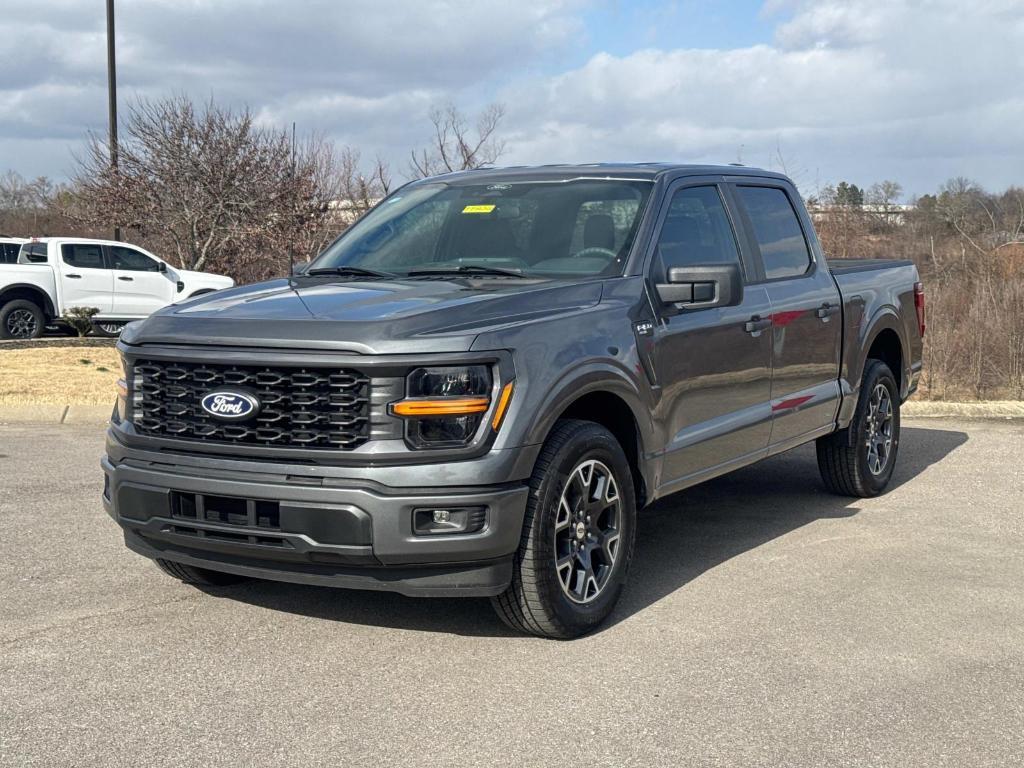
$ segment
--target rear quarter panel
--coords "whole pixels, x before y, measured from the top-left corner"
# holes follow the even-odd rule
[[[56,314],[60,312],[59,300],[54,272],[52,266],[45,264],[34,265],[12,264],[0,265],[0,298],[8,289],[25,287],[36,289],[45,294],[49,305],[45,307],[47,312]]]
[[[899,338],[902,352],[901,395],[905,400],[916,387],[922,366],[923,341],[919,333],[914,302],[914,284],[920,280],[914,264],[898,262],[894,265],[860,271],[839,271],[834,275],[843,297],[844,305],[844,329],[843,352],[840,375],[844,399],[839,418],[840,428],[849,423],[855,409],[861,380],[871,345],[883,330],[892,330]]]

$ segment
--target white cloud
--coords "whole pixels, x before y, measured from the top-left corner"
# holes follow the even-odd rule
[[[774,43],[730,50],[645,50],[619,57],[598,53],[581,67],[538,83],[522,82],[506,91],[506,101],[518,107],[511,150],[517,161],[590,161],[600,159],[732,161],[741,153],[746,163],[779,165],[773,155],[779,147],[791,166],[800,167],[804,187],[846,176],[863,183],[901,174],[907,187],[923,193],[951,175],[964,174],[997,186],[1023,180],[1024,148],[1019,141],[1024,109],[1019,86],[1024,74],[1024,7],[1006,2],[913,2],[855,0],[848,2],[775,3],[767,12],[790,9],[792,16],[777,26]]]
[[[588,0],[539,0],[535,2],[419,0],[386,3],[252,0],[124,0],[118,4],[119,77],[122,100],[178,92],[251,106],[262,121],[318,131],[359,147],[367,157],[381,151],[401,171],[409,148],[426,139],[428,107],[452,99],[471,108],[499,98],[507,106],[508,163],[611,160],[743,161],[778,167],[777,147],[806,187],[844,177],[865,185],[884,177],[900,179],[910,191],[926,192],[951,175],[967,175],[994,187],[1022,181],[1024,96],[1019,95],[1024,72],[1024,8],[1019,0],[841,0],[768,0],[760,13],[774,25],[774,36],[761,45],[729,49],[638,50],[626,56],[597,52],[580,66],[565,69],[588,39],[581,12]],[[57,149],[105,126],[105,63],[102,4],[80,0],[7,0],[0,24],[0,169],[10,164],[27,175],[67,173],[71,152]],[[661,24],[683,23],[668,14]]]

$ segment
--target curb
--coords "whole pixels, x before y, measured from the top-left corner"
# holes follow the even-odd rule
[[[908,418],[964,418],[987,419],[1003,419],[1024,418],[1024,401],[945,402],[941,401],[922,401],[912,400],[902,404],[901,415]]]
[[[112,405],[68,405],[37,403],[20,405],[0,405],[0,424],[82,424],[103,425],[108,422],[112,409]]]

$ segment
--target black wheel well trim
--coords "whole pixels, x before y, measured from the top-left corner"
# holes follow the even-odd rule
[[[43,312],[47,319],[54,318],[56,313],[51,299],[44,289],[36,285],[19,283],[6,286],[0,293],[0,306],[14,300],[25,300],[37,304]]]
[[[190,299],[202,295],[215,292],[218,289],[206,287],[208,288],[200,288],[192,292],[187,298]]]
[[[867,331],[862,335],[861,351],[858,371],[853,383],[858,391],[860,382],[876,344],[883,338],[895,337],[898,355],[898,364],[895,368],[891,365],[892,357],[886,352],[886,357],[878,358],[889,364],[896,378],[901,397],[903,397],[907,381],[908,347],[898,314],[893,306],[885,305],[878,310],[867,325]]]
[[[620,374],[599,370],[561,382],[539,411],[540,415],[533,421],[527,443],[543,443],[559,419],[570,418],[591,421],[602,425],[615,435],[627,456],[634,474],[634,482],[638,508],[643,507],[649,498],[650,476],[644,448],[653,443],[652,428],[641,416],[650,411],[641,404],[639,394],[629,381]],[[588,404],[595,405],[598,399],[612,398],[622,405],[602,409],[598,412],[587,409]],[[623,417],[628,413],[630,423],[625,423]],[[631,431],[633,440],[626,439]]]
[[[848,426],[854,415],[859,396],[862,379],[875,344],[882,335],[888,333],[893,334],[898,342],[901,365],[894,372],[902,401],[910,394],[906,390],[910,378],[908,374],[908,345],[902,331],[898,315],[892,306],[887,305],[880,308],[864,326],[865,330],[856,340],[860,350],[857,359],[850,363],[856,365],[856,369],[847,371],[849,378],[841,381],[842,392],[844,399],[837,421],[837,428],[842,429]]]

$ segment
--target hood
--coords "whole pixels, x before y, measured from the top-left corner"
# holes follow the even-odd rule
[[[141,322],[130,325],[121,338],[127,344],[160,343],[333,349],[367,354],[468,351],[478,333],[507,325],[549,318],[600,302],[601,281],[567,282],[480,278],[385,280],[297,277],[226,290],[169,306]]]
[[[210,286],[229,287],[234,286],[234,280],[226,276],[212,273],[186,270],[176,270],[178,278],[194,284],[201,284]]]

